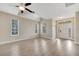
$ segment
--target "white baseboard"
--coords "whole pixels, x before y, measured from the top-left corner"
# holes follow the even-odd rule
[[[0,42],[0,46],[2,44],[6,44],[15,42],[23,40],[27,40],[25,39],[19,39],[17,40],[8,41],[4,42]]]
[[[50,39],[51,40],[53,38],[41,36],[41,38]]]
[[[26,39],[20,39],[9,41],[4,42],[0,42],[0,46],[2,44],[6,44],[15,42],[24,40],[33,39],[37,38],[39,36],[37,35],[35,36],[31,36],[30,38]]]

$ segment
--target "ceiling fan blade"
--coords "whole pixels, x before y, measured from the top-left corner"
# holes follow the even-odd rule
[[[25,3],[25,6],[27,6],[31,5],[31,3]]]
[[[15,6],[18,7],[20,6]]]
[[[26,8],[24,9],[32,13],[36,13],[35,12],[30,10],[31,9]]]

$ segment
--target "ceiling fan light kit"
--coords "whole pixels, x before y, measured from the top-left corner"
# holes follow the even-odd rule
[[[19,6],[20,11],[21,10],[25,10],[26,9],[22,6]]]
[[[35,12],[27,8],[27,6],[31,5],[31,3],[19,3],[21,4],[17,6],[15,6],[19,8],[21,13],[24,13],[24,11],[27,11],[31,13],[35,13]]]

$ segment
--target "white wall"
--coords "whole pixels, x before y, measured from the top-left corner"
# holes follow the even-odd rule
[[[56,38],[56,29],[57,31],[56,26],[56,20],[52,19],[52,39],[55,40]]]
[[[1,12],[0,13],[0,42],[4,42],[17,40],[24,39],[30,39],[35,37],[39,34],[37,33],[35,33],[35,24],[39,23],[36,21],[35,21],[28,19],[24,19],[24,18],[13,15],[7,13]],[[12,19],[18,19],[19,21],[19,36],[12,37],[11,34],[11,24],[10,23]]]
[[[76,36],[75,35],[76,38],[75,43],[76,41],[79,45],[79,11],[77,11],[76,14],[76,20],[75,18],[76,22],[75,20],[76,28],[75,26],[76,30],[75,28],[76,32],[75,30]]]

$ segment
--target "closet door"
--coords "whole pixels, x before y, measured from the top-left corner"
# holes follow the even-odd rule
[[[62,23],[58,23],[58,37],[60,38],[64,38],[64,30],[63,32],[64,28],[64,24]]]
[[[67,39],[72,39],[72,25],[71,21],[65,21],[64,24],[64,30],[63,28],[64,38]]]

